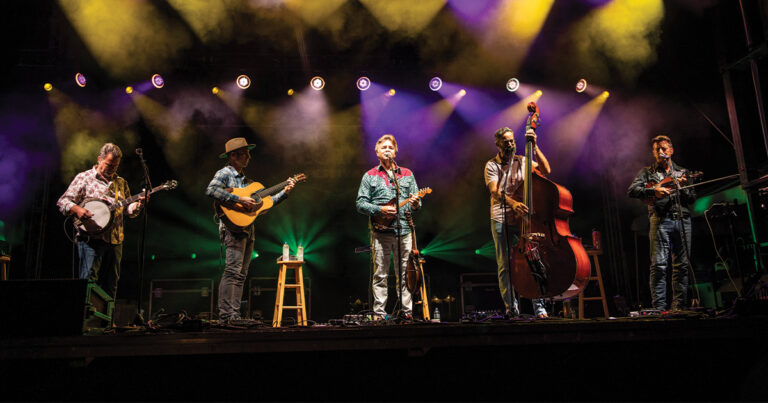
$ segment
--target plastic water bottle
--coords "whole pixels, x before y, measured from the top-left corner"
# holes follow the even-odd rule
[[[441,322],[440,316],[440,312],[438,307],[435,307],[432,317],[431,321],[437,323]]]
[[[283,245],[282,252],[282,260],[284,261],[288,261],[289,259],[289,246],[287,242],[286,241]]]
[[[304,251],[304,249],[302,245],[298,245],[297,253],[296,257],[298,261],[303,261]]]
[[[592,233],[592,240],[594,249],[599,250],[601,250],[601,234],[598,230],[593,228]]]

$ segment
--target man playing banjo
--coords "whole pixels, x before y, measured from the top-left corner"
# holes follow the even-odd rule
[[[82,206],[89,202],[110,205],[130,197],[129,187],[126,180],[116,174],[122,155],[120,148],[113,143],[106,143],[101,147],[96,164],[93,168],[76,175],[66,191],[57,202],[58,209],[65,215],[73,215],[83,223],[83,227],[89,227],[88,222],[96,219],[93,212]],[[87,234],[82,228],[78,228],[77,245],[79,260],[79,279],[92,279],[114,298],[116,294],[120,271],[120,264],[122,256],[122,245],[124,237],[123,224],[123,215],[127,214],[130,218],[137,216],[145,198],[141,197],[124,208],[118,208],[111,213],[111,225],[96,233]]]

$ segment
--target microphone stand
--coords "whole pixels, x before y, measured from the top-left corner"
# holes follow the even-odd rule
[[[504,178],[501,189],[502,226],[502,229],[504,241],[504,248],[507,252],[507,275],[510,283],[505,285],[510,289],[510,297],[516,300],[516,290],[512,287],[512,283],[510,278],[511,274],[512,258],[512,253],[509,242],[509,230],[507,220],[506,188],[508,183],[515,152],[515,148],[511,149],[507,168],[504,174]],[[519,305],[517,309],[518,310],[517,314],[519,315]]]
[[[700,297],[698,288],[695,285],[695,273],[693,272],[690,252],[688,243],[688,234],[685,227],[685,217],[683,216],[682,203],[681,199],[682,197],[682,189],[678,180],[675,180],[674,183],[676,188],[676,192],[672,198],[675,204],[675,207],[677,211],[678,221],[681,230],[684,257],[686,258],[688,267],[686,268],[694,281],[694,289],[697,295],[697,307],[700,303]],[[674,167],[671,160],[669,160],[670,168],[674,171]],[[675,290],[673,288],[673,300]]]
[[[142,288],[144,269],[146,232],[148,221],[148,203],[149,191],[152,187],[147,165],[143,157],[143,150],[137,147],[136,152],[142,165],[144,176],[144,192],[143,221],[139,244],[138,267],[139,278],[138,281],[137,312],[133,322],[136,325],[141,326],[145,326],[147,322],[145,320],[142,314],[142,301],[143,297]]]
[[[400,216],[399,207],[401,191],[399,181],[397,177],[397,171],[398,167],[394,159],[390,158],[389,160],[392,168],[392,180],[394,181],[396,194],[395,201],[396,199],[395,206],[396,210],[395,215],[395,225],[397,248],[397,257],[396,264],[398,276],[396,284],[397,286],[398,300],[400,305],[400,309],[404,310],[402,286],[403,277],[401,257],[402,257],[401,244],[402,237],[401,233]]]

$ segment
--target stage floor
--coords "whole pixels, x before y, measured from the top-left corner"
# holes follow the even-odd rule
[[[609,320],[525,320],[484,323],[425,323],[295,327],[284,328],[206,325],[201,331],[167,329],[145,332],[134,330],[116,334],[48,338],[0,339],[0,356],[3,396],[10,400],[732,400],[766,398],[768,321],[763,317],[706,318],[695,314],[666,318],[650,317]]]

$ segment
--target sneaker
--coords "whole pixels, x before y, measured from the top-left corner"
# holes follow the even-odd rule
[[[542,313],[538,313],[536,316],[537,319],[545,319],[549,318],[548,314],[545,312],[540,312]]]

